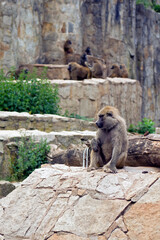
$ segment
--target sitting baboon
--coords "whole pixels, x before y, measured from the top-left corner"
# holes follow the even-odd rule
[[[125,64],[121,64],[120,67],[120,77],[123,78],[128,78],[128,72],[126,67]]]
[[[70,64],[69,62],[68,69],[71,81],[72,80],[82,80],[91,78],[92,76],[91,70],[87,67],[82,66],[75,62],[71,62]]]
[[[72,44],[71,39],[70,41],[69,39],[65,41],[64,45],[64,49],[65,53],[69,54],[74,52],[72,47],[71,46]]]
[[[100,61],[96,60],[95,60],[93,64],[92,71],[92,77],[95,78],[101,78],[105,77],[104,74],[105,67],[104,66]]]
[[[118,65],[117,64],[113,64],[111,68],[111,74],[110,72],[109,77],[113,78],[116,77],[120,77],[120,69]]]
[[[87,67],[88,67],[88,65],[87,54],[85,53],[81,55],[80,60],[80,65]]]
[[[9,70],[11,71],[7,72],[6,77],[10,76],[16,80],[19,79],[21,73],[22,74],[23,72],[23,79],[25,80],[29,71],[28,69],[23,67],[23,65],[20,65],[18,69],[14,70]]]
[[[88,55],[92,55],[91,52],[91,51],[90,47],[87,47],[85,51],[86,54]]]
[[[117,108],[110,106],[106,106],[99,111],[98,116],[99,117],[97,122],[96,123],[98,129],[96,134],[96,138],[91,141],[91,149],[92,147],[90,158],[90,162],[89,171],[93,168],[97,168],[103,164],[104,165],[103,167],[104,171],[108,172],[112,172],[116,173],[117,172],[117,168],[123,168],[127,155],[128,148],[127,133],[125,120],[121,117]]]

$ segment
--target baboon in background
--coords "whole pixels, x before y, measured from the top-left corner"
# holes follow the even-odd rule
[[[92,55],[91,52],[91,51],[90,47],[87,47],[85,51],[86,54],[88,55]]]
[[[91,78],[92,76],[91,70],[87,67],[82,66],[75,62],[71,62],[70,64],[69,62],[68,69],[71,81],[72,80],[82,80]]]
[[[70,54],[74,52],[72,47],[71,46],[72,44],[71,39],[70,41],[69,39],[65,41],[64,45],[64,49],[65,53]]]
[[[23,75],[25,81],[27,75],[29,71],[28,69],[23,67],[23,65],[20,65],[18,69],[12,71],[12,70],[6,73],[6,77],[10,76],[17,80],[18,78],[19,80],[20,74],[22,74],[23,72],[24,76]]]
[[[113,64],[111,68],[111,74],[110,72],[109,77],[113,78],[116,77],[120,77],[120,69],[118,65],[117,64]]]
[[[95,60],[93,64],[92,71],[92,77],[95,78],[104,78],[105,76],[104,71],[105,73],[105,67],[104,66],[100,61],[96,60]]]
[[[91,149],[92,147],[90,158],[90,163],[89,170],[92,170],[92,168],[97,168],[103,164],[104,163],[105,164],[103,167],[104,171],[116,173],[117,172],[117,168],[123,168],[124,166],[127,155],[128,148],[127,133],[125,120],[121,117],[117,108],[110,106],[106,106],[99,111],[98,116],[99,117],[97,122],[96,123],[98,129],[96,134],[96,138],[91,141]]]
[[[128,72],[126,67],[125,64],[121,64],[120,67],[120,77],[123,78],[128,78]]]
[[[80,60],[80,65],[87,67],[88,67],[88,65],[87,54],[85,53],[81,55]]]

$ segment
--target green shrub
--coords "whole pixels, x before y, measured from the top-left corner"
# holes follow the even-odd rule
[[[142,4],[147,8],[152,6],[152,3],[148,0],[136,0],[136,4]]]
[[[42,79],[38,79],[37,76],[36,71],[33,71],[33,73],[27,73],[27,77],[24,72],[21,73],[18,80],[15,81],[14,76],[13,78],[11,74],[7,79],[4,75],[3,69],[0,72],[0,111],[10,111],[25,112],[29,112],[30,114],[34,114],[38,113],[43,114],[58,114],[60,110],[59,104],[58,89],[57,85],[53,88],[50,82],[45,79],[43,72],[41,75]],[[25,76],[27,80],[23,80]]]
[[[49,153],[50,149],[50,147],[45,140],[41,139],[41,141],[37,143],[31,137],[27,138],[26,137],[22,137],[20,142],[18,142],[18,151],[17,155],[18,155],[17,159],[11,160],[11,180],[23,180],[37,168],[38,168],[43,164],[47,162],[47,154]]]
[[[129,132],[136,132],[142,134],[147,133],[145,132],[153,133],[155,132],[155,128],[154,127],[155,123],[151,120],[146,118],[144,118],[143,117],[142,122],[138,122],[138,124],[136,125],[131,124],[128,129]]]
[[[153,8],[155,11],[160,13],[160,5],[156,4],[152,6],[154,7]]]

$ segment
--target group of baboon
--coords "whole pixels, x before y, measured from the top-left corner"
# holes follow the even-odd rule
[[[69,39],[65,41],[64,46],[65,60],[65,64],[68,64],[68,69],[70,77],[70,79],[75,80],[80,80],[92,78],[103,78],[110,77],[112,78],[117,77],[124,78],[128,78],[128,72],[126,68],[125,64],[117,65],[119,64],[113,64],[109,70],[109,74],[108,71],[108,67],[105,62],[103,58],[98,58],[92,55],[90,47],[87,47],[83,54],[82,55],[75,53],[72,47],[72,43]]]

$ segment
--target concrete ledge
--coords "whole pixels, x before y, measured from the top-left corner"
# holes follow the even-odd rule
[[[90,79],[82,81],[66,80],[57,80],[51,81],[52,85],[57,84],[59,89],[60,102],[60,106],[64,114],[67,109],[71,113],[73,113],[90,118],[95,117],[97,112],[106,105],[114,106],[118,108],[121,114],[125,119],[128,126],[131,124],[137,124],[137,122],[141,120],[142,93],[142,90],[139,81],[130,79],[118,78],[109,78],[105,79]]]
[[[23,65],[23,67],[28,69],[31,73],[32,72],[34,67],[37,71],[37,74],[40,75],[44,70],[45,67],[47,70],[46,72],[48,80],[49,79],[69,79],[69,73],[67,67],[68,69],[68,65],[61,65],[45,64],[29,64],[31,65],[26,64],[28,65]]]
[[[92,131],[96,130],[96,128],[95,123],[77,119],[73,118],[61,117],[63,116],[48,114],[38,114],[30,115],[29,113],[25,112],[20,113],[16,112],[10,112],[0,111],[0,130],[17,130],[21,128],[25,128],[27,130],[32,130],[36,129],[42,131],[48,132],[55,131],[73,131],[77,130],[81,131],[88,130]]]

